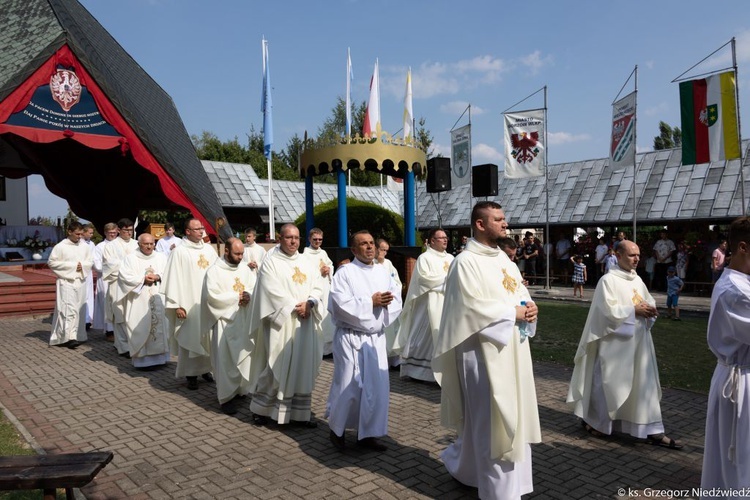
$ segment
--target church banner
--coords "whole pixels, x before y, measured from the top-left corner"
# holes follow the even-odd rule
[[[544,109],[538,109],[521,112],[504,114],[505,164],[504,177],[509,178],[521,178],[539,176],[544,175],[545,155],[545,147],[544,140],[545,134]]]
[[[454,188],[458,186],[469,184],[471,181],[471,126],[470,124],[451,131],[451,158],[452,162],[451,181],[451,186]]]
[[[613,104],[612,133],[611,137],[610,158],[610,166],[615,168],[619,167],[634,166],[635,162],[635,134],[636,118],[635,114],[636,110],[636,91]]]

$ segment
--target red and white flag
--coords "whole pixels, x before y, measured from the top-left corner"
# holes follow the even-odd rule
[[[544,175],[545,155],[545,148],[544,139],[545,135],[544,110],[539,109],[522,112],[504,114],[505,160],[505,168],[504,177],[509,178],[519,178],[539,176]]]
[[[363,135],[373,137],[380,126],[380,100],[378,62],[376,58],[373,76],[372,76],[370,84],[370,92],[365,115],[363,130]]]

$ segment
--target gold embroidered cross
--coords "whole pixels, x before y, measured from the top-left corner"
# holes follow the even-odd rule
[[[644,302],[644,300],[640,295],[634,287],[633,292],[633,294],[632,301],[635,306],[637,306]]]
[[[307,278],[305,274],[300,271],[299,267],[295,266],[295,271],[292,277],[293,281],[296,283],[302,285],[300,284],[306,283],[305,282]]]
[[[503,287],[510,293],[515,293],[518,285],[516,280],[512,277],[508,275],[506,270],[504,267],[502,270],[504,277],[502,283]]]
[[[245,291],[245,287],[244,285],[238,277],[235,277],[235,283],[233,287],[233,290],[241,294]]]
[[[326,265],[323,259],[321,257],[319,264],[319,269],[322,270]]]
[[[197,263],[197,264],[201,269],[205,269],[209,266],[209,262],[208,261],[202,253]]]
[[[446,260],[444,263],[444,267],[443,268],[446,273],[448,272],[449,268],[449,264]]]

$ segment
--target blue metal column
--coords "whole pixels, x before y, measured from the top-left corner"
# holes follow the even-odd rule
[[[309,172],[305,178],[305,194],[306,216],[306,234],[302,236],[301,241],[306,242],[307,240],[307,236],[312,228],[315,226],[314,217],[314,206],[313,183],[313,174]]]
[[[409,169],[404,180],[404,237],[404,245],[411,247],[416,246],[416,241],[415,234],[416,230],[415,217],[415,179],[414,172]]]
[[[343,169],[339,167],[337,171],[338,203],[338,246],[342,248],[349,248],[348,237],[347,206],[346,194],[347,192],[347,176]]]

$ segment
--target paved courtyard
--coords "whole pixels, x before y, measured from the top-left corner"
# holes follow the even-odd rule
[[[49,318],[3,319],[0,323],[0,402],[36,445],[49,453],[112,450],[116,457],[82,492],[89,499],[114,498],[153,499],[182,498],[356,498],[371,499],[476,498],[476,491],[452,480],[439,459],[439,453],[455,435],[439,425],[439,388],[435,385],[399,379],[397,372],[391,372],[391,397],[388,451],[382,454],[351,448],[340,454],[329,443],[324,407],[332,372],[332,360],[324,360],[313,399],[313,410],[321,420],[318,429],[253,427],[247,405],[234,417],[220,413],[213,385],[202,381],[198,391],[188,391],[183,380],[174,379],[174,363],[157,371],[138,372],[107,343],[100,332],[91,332],[89,342],[75,350],[48,347]],[[535,369],[543,443],[532,446],[535,493],[528,498],[621,498],[621,490],[689,490],[700,485],[706,396],[679,390],[664,390],[662,407],[668,432],[686,445],[682,451],[671,451],[631,440],[602,440],[589,437],[564,404],[571,369],[557,365],[537,362]],[[348,443],[356,437],[347,433]]]

